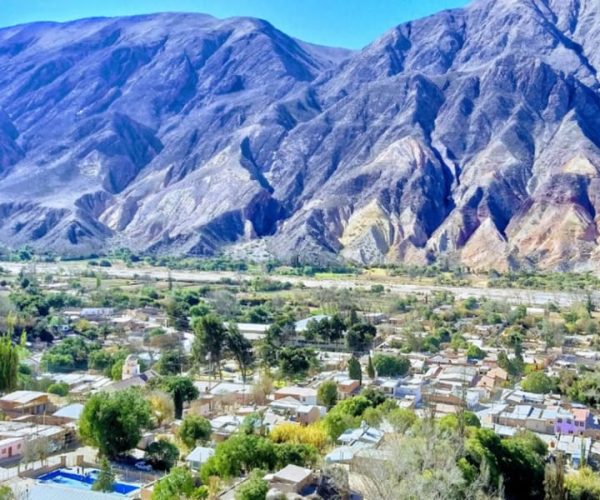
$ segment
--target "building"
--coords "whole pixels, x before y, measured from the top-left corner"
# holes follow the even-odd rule
[[[295,399],[299,401],[304,404],[311,405],[317,405],[317,390],[309,387],[288,386],[277,390],[274,394],[275,400],[282,399],[286,397],[290,397]]]
[[[146,386],[150,380],[158,377],[158,374],[152,370],[147,371],[130,377],[119,381],[114,382],[103,389],[109,392],[113,392],[127,389],[133,387],[138,387],[142,388]]]
[[[554,432],[559,435],[563,434],[568,435],[577,435],[581,436],[585,434],[587,430],[594,426],[593,416],[588,408],[574,408],[569,411],[562,409],[560,413],[557,416],[554,428]]]
[[[35,391],[26,391],[22,390],[10,393],[0,398],[0,411],[10,417],[26,415],[42,415],[55,409],[51,402],[47,393]]]
[[[49,453],[57,451],[74,442],[75,438],[75,432],[65,427],[54,425],[40,425],[30,422],[0,421],[0,441],[5,442],[5,446],[13,447],[13,455],[17,455],[19,450],[17,440],[23,441],[26,450],[31,444],[38,444],[43,445],[44,449]],[[8,443],[12,439],[16,444],[16,448]]]
[[[343,445],[352,446],[358,443],[364,443],[373,446],[377,446],[382,440],[384,436],[384,432],[378,429],[369,426],[364,422],[362,422],[359,428],[353,429],[348,429],[338,437],[338,442]]]
[[[279,471],[271,474],[267,474],[264,478],[269,484],[270,488],[276,489],[284,493],[295,493],[299,494],[306,488],[313,484],[314,480],[314,476],[312,470],[291,464],[290,464]]]
[[[19,457],[23,455],[25,447],[25,441],[23,438],[16,437],[10,438],[0,439],[0,461],[11,459],[15,457]]]
[[[359,380],[345,379],[337,382],[338,399],[342,400],[351,397],[355,395],[359,392],[361,384]]]
[[[271,325],[267,324],[247,323],[237,323],[237,327],[239,331],[245,338],[251,342],[261,341],[266,335],[267,331]]]
[[[138,359],[135,355],[129,354],[125,360],[122,369],[122,380],[126,380],[140,375],[140,367]]]
[[[185,460],[189,467],[193,470],[199,470],[202,464],[206,463],[207,460],[215,454],[215,450],[211,448],[198,446],[185,458]]]

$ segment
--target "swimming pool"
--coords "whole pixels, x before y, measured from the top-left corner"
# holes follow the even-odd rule
[[[77,474],[65,469],[60,469],[55,471],[45,474],[37,478],[40,481],[45,482],[49,482],[77,489],[91,490],[92,485],[96,480],[98,470],[91,470],[85,475]],[[126,483],[115,482],[113,493],[121,495],[127,495],[139,489],[139,486]]]

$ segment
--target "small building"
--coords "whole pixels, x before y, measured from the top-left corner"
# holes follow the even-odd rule
[[[79,314],[81,318],[94,321],[98,321],[107,320],[113,317],[115,312],[113,308],[82,308]]]
[[[337,384],[338,399],[342,400],[353,396],[357,394],[361,387],[360,381],[350,379],[340,380]]]
[[[63,407],[51,415],[56,419],[64,420],[64,423],[70,423],[78,421],[82,412],[84,408],[84,405],[80,403],[74,403]]]
[[[122,370],[122,380],[126,380],[140,375],[140,365],[138,360],[135,355],[130,354],[126,358],[123,365]]]
[[[237,323],[237,327],[239,331],[245,338],[251,342],[256,342],[262,340],[266,335],[267,331],[271,325],[267,324],[247,323]]]
[[[307,425],[315,422],[321,418],[321,412],[318,406],[314,405],[301,405],[296,408],[296,421],[302,424]]]
[[[317,405],[317,390],[309,387],[288,386],[277,390],[274,394],[275,400],[282,399],[286,397],[290,397],[295,399],[299,401],[304,404],[311,405]]]
[[[554,426],[554,430],[556,434],[573,435],[584,435],[587,430],[594,426],[593,417],[589,409],[585,408],[574,408],[570,411],[562,409],[558,414]]]
[[[384,432],[378,429],[369,426],[364,422],[362,422],[359,428],[353,429],[349,429],[347,430],[339,436],[338,441],[341,444],[351,446],[357,443],[363,443],[374,446],[378,445],[382,440],[384,436]]]
[[[20,390],[8,394],[0,398],[0,411],[11,417],[26,415],[42,415],[55,409],[51,403],[47,393],[35,391],[28,391]]]
[[[300,493],[314,482],[314,476],[312,470],[291,464],[290,464],[279,471],[271,474],[267,474],[264,478],[269,484],[270,488],[274,488],[284,493]]]
[[[185,458],[185,460],[189,467],[193,470],[199,470],[202,464],[206,463],[207,460],[214,455],[215,451],[213,448],[198,446]]]
[[[0,439],[0,461],[7,460],[15,457],[19,457],[23,455],[25,447],[25,440],[22,438],[7,438],[3,439]]]

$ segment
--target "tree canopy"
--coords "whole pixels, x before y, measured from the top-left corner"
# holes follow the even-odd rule
[[[150,406],[137,389],[129,389],[113,393],[101,392],[92,395],[85,404],[79,423],[79,429],[81,437],[84,441],[98,448],[101,455],[112,458],[135,447],[142,437],[142,431],[149,426],[151,419]]]

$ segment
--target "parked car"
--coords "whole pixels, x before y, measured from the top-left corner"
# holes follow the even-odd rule
[[[152,466],[144,461],[139,461],[135,463],[134,466],[136,469],[149,472],[150,471],[152,471]]]

